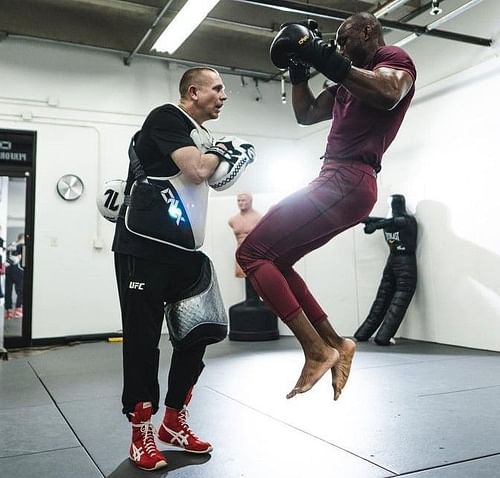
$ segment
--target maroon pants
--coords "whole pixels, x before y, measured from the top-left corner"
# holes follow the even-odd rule
[[[273,207],[269,211],[246,238],[236,252],[236,259],[258,293],[274,312],[285,322],[292,320],[302,311],[313,324],[325,319],[327,315],[312,295],[302,279],[293,268],[294,264],[306,254],[318,248],[343,231],[357,224],[369,215],[377,199],[376,176],[372,167],[361,162],[331,161],[324,162],[320,175],[306,187],[289,196]]]

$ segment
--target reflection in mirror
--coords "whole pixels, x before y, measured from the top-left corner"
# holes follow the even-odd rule
[[[1,306],[0,313],[0,347],[3,346],[4,337],[22,337],[23,304],[25,243],[24,239],[26,200],[26,178],[0,176],[0,300]]]

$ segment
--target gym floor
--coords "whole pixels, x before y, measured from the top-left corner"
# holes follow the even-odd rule
[[[11,354],[8,361],[0,362],[0,476],[7,478],[78,478],[167,476],[171,478],[332,478],[378,478],[400,476],[419,478],[491,478],[500,476],[500,416],[498,409],[500,386],[500,358],[498,353],[403,340],[390,347],[379,347],[371,343],[359,344],[349,381],[340,399],[333,403],[329,376],[324,378],[308,393],[286,401],[285,396],[297,379],[303,363],[301,350],[292,336],[269,342],[225,342],[209,347],[205,367],[190,407],[190,425],[199,436],[212,442],[215,450],[209,455],[194,455],[160,446],[169,462],[167,469],[150,472],[138,470],[127,460],[131,427],[121,413],[121,343],[96,342]],[[166,339],[162,338],[161,377],[166,377],[170,347]],[[163,409],[154,417],[156,426],[162,415]]]

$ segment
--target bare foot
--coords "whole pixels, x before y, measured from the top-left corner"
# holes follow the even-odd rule
[[[304,393],[311,389],[324,374],[338,363],[339,359],[339,352],[335,349],[331,347],[326,347],[324,352],[319,353],[317,357],[311,358],[307,358],[299,378],[294,388],[287,394],[286,398],[289,399],[300,393]]]
[[[332,372],[332,384],[334,391],[334,400],[338,399],[348,379],[354,354],[356,347],[355,343],[350,339],[343,339],[342,344],[336,347],[340,355],[339,360],[334,365],[331,370]]]

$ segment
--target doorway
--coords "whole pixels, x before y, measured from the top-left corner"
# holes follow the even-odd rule
[[[32,336],[32,316],[31,311],[32,283],[34,207],[34,170],[36,139],[36,133],[32,131],[0,130],[0,349],[18,348],[30,345]]]

